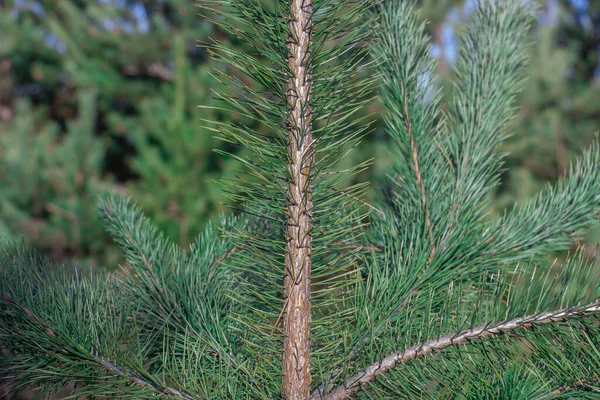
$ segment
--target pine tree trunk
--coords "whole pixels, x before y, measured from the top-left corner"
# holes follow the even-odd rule
[[[283,356],[283,378],[282,389],[284,399],[289,400],[309,399],[311,383],[310,368],[311,280],[312,220],[312,185],[310,179],[310,174],[314,158],[311,118],[312,114],[311,103],[312,82],[310,52],[312,27],[311,22],[312,0],[290,0],[290,36],[288,40],[290,77],[288,83],[287,101],[289,110],[288,131],[288,179],[287,192],[288,209],[286,233],[286,248],[284,290],[285,301],[283,320],[284,327]]]

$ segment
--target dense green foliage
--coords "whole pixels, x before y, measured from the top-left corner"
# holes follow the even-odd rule
[[[600,143],[597,137],[556,183],[494,218],[489,212],[492,196],[500,184],[504,156],[499,150],[515,119],[516,97],[525,84],[528,39],[536,13],[534,8],[512,0],[478,0],[460,37],[461,47],[448,100],[435,78],[438,68],[429,51],[429,40],[414,1],[315,0],[312,52],[313,78],[312,118],[315,143],[315,166],[307,172],[313,183],[314,228],[311,359],[313,399],[514,398],[518,399],[587,398],[600,392],[600,328],[600,283],[595,262],[580,247],[563,262],[552,263],[552,253],[569,248],[600,221]],[[245,176],[222,176],[226,195],[246,213],[209,224],[188,248],[176,244],[124,195],[107,195],[97,207],[99,217],[124,253],[125,266],[113,273],[55,263],[26,246],[2,243],[0,263],[0,375],[14,391],[34,385],[43,395],[74,381],[73,395],[119,398],[242,399],[280,398],[283,289],[287,195],[284,189],[289,178],[286,134],[289,124],[286,105],[288,1],[265,2],[216,0],[204,3],[203,12],[213,11],[213,22],[245,45],[243,51],[222,40],[209,48],[217,61],[234,67],[236,73],[215,73],[231,89],[216,93],[221,107],[241,117],[220,120],[216,114],[208,124],[230,148],[225,152],[243,167]],[[82,94],[78,122],[68,127],[74,132],[53,152],[41,151],[58,131],[48,128],[31,139],[31,119],[21,118],[15,148],[25,152],[24,136],[41,163],[62,168],[60,155],[70,151],[80,164],[74,169],[66,168],[77,188],[80,172],[97,178],[102,150],[89,126],[97,94],[91,90]],[[341,162],[370,128],[363,113],[376,86],[391,163],[384,191],[376,191],[369,215],[362,215],[366,185],[351,183],[366,164]],[[196,143],[190,132],[180,127],[182,114],[168,114],[168,103],[146,102],[140,112],[150,123],[157,142],[176,153]],[[73,204],[99,190],[90,181],[70,195],[56,189],[51,175],[41,177],[52,203],[88,223],[80,238],[95,239],[86,208]],[[175,105],[187,104],[182,94],[186,73],[176,83]],[[153,160],[152,142],[139,140],[140,156]],[[6,154],[12,181],[20,179],[21,168]],[[162,162],[151,167],[138,165],[149,176],[162,172]],[[182,132],[182,143],[163,132]],[[151,189],[139,181],[135,190],[143,193]],[[170,165],[184,170],[186,163]]]
[[[206,49],[197,45],[212,38],[229,41],[234,49],[247,49],[247,45],[208,21],[200,18],[189,0],[147,0],[42,1],[0,0],[0,133],[4,158],[8,153],[28,184],[26,194],[17,200],[14,194],[21,190],[14,177],[2,176],[2,233],[13,238],[23,236],[52,256],[89,260],[95,264],[115,266],[119,256],[108,237],[100,234],[87,238],[69,231],[63,206],[57,208],[52,205],[60,200],[46,192],[48,186],[31,187],[31,182],[46,181],[45,172],[34,163],[35,157],[24,157],[18,143],[45,142],[53,149],[76,131],[69,129],[70,122],[79,120],[81,99],[85,92],[96,92],[95,111],[90,111],[85,127],[99,144],[89,150],[97,153],[93,182],[86,186],[112,187],[129,194],[171,239],[187,247],[208,221],[215,222],[230,203],[213,181],[242,174],[239,162],[212,150],[241,151],[213,138],[212,127],[202,120],[234,121],[250,124],[240,114],[222,112],[213,92],[224,93],[229,88],[208,74],[213,68],[237,71],[209,59]],[[533,42],[528,82],[517,101],[522,108],[511,129],[517,134],[504,143],[501,151],[510,152],[492,206],[498,213],[542,190],[547,181],[554,182],[583,147],[591,143],[598,122],[597,45],[600,34],[598,19],[599,2],[591,1],[587,12],[578,14],[568,1],[559,1],[552,23],[540,17],[540,25],[530,33]],[[419,0],[424,11],[418,18],[430,23],[424,28],[441,51],[437,69],[445,82],[443,103],[448,102],[455,66],[444,50],[446,24],[460,15],[456,30],[461,31],[468,16],[461,0]],[[382,124],[374,118],[374,131],[362,141],[357,150],[338,162],[341,170],[373,158],[373,166],[352,178],[354,183],[372,181],[377,189],[387,186],[390,159],[386,149],[390,143]],[[60,191],[79,212],[75,217],[97,232],[100,225],[92,210],[97,199],[96,194],[71,197],[78,190],[70,174],[78,168],[75,158],[61,159],[63,167],[52,172],[61,185]],[[30,129],[23,129],[27,103],[35,117]],[[379,103],[373,103],[363,114],[380,110]],[[365,200],[376,202],[375,191],[368,191]],[[253,89],[260,90],[260,86],[252,82]],[[595,234],[587,240],[595,244]],[[48,129],[57,133],[47,136]]]
[[[507,160],[507,172],[504,176],[497,201],[499,210],[509,206],[516,200],[522,201],[541,190],[547,181],[553,182],[566,171],[582,147],[591,143],[598,128],[599,103],[595,100],[600,94],[599,76],[600,68],[597,43],[600,38],[598,15],[600,3],[591,1],[589,14],[576,12],[565,2],[558,2],[554,20],[544,21],[532,35],[535,45],[530,48],[531,60],[527,83],[518,100],[521,107],[513,127],[515,135],[507,140],[502,149],[509,153]]]
[[[104,188],[110,185],[133,196],[173,239],[185,245],[191,242],[209,220],[218,220],[218,212],[224,211],[222,193],[210,181],[235,172],[237,163],[212,152],[220,146],[208,129],[200,130],[201,118],[219,120],[224,114],[217,109],[199,109],[197,105],[212,106],[213,89],[222,93],[228,89],[209,75],[210,70],[219,66],[209,60],[205,50],[198,46],[198,41],[205,41],[208,36],[218,37],[212,26],[199,20],[195,9],[188,0],[147,1],[142,7],[147,15],[141,22],[136,14],[141,6],[135,2],[93,1],[5,1],[0,17],[2,71],[0,75],[0,131],[5,155],[19,151],[18,143],[45,142],[48,147],[60,147],[62,140],[79,141],[74,135],[92,136],[95,143],[90,148],[95,178]],[[52,211],[39,211],[51,207],[54,200],[41,185],[26,196],[37,196],[39,205],[22,197],[17,205],[9,193],[2,219],[12,237],[24,235],[38,247],[57,256],[91,257],[98,264],[116,264],[109,240],[96,233],[91,245],[85,237],[73,237],[67,226],[59,221]],[[61,191],[65,197],[78,190],[69,175],[80,168],[75,157],[61,157],[66,169],[53,172],[63,184]],[[9,156],[22,166],[21,173],[31,182],[45,180],[44,171],[22,152]],[[72,207],[93,211],[98,193],[90,193]],[[79,99],[90,90],[96,93],[94,109],[84,109]],[[31,231],[31,219],[39,229],[65,239],[47,243],[49,234],[39,235]],[[6,176],[2,190],[19,191],[19,184]],[[93,212],[84,218],[86,225],[100,226]],[[82,118],[87,119],[77,132],[68,126]],[[35,123],[29,121],[30,128],[23,127],[23,121],[30,119],[28,106],[35,115]],[[19,208],[22,216],[13,216],[12,208]],[[226,118],[240,118],[227,114]],[[50,137],[46,130],[55,132]]]
[[[96,92],[88,91],[80,94],[79,108],[80,112],[78,119],[69,121],[66,134],[61,139],[60,128],[54,123],[45,123],[39,112],[34,111],[28,101],[19,102],[11,134],[0,135],[0,145],[4,150],[0,155],[0,184],[2,188],[0,192],[2,215],[0,230],[3,238],[11,238],[15,233],[24,232],[39,248],[47,251],[55,258],[95,256],[101,254],[106,258],[110,255],[102,224],[96,217],[94,203],[100,194],[111,189],[112,184],[102,177],[102,162],[105,155],[105,147],[101,140],[92,134],[96,111]],[[117,254],[113,251],[114,257],[102,260],[115,263]]]

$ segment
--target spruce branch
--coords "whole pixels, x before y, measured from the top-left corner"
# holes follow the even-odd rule
[[[555,324],[573,319],[597,315],[600,311],[600,301],[596,301],[583,306],[572,307],[525,316],[494,323],[489,323],[451,334],[442,336],[389,355],[372,364],[362,371],[357,373],[341,385],[325,396],[313,394],[312,399],[338,400],[347,399],[363,386],[368,384],[379,376],[398,366],[453,346],[463,345],[474,341],[512,333],[521,329],[530,329],[536,327]]]

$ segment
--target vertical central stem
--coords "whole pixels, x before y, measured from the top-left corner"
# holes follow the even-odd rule
[[[286,244],[284,291],[285,302],[283,319],[284,329],[283,354],[283,396],[285,400],[309,399],[311,382],[310,369],[311,283],[312,219],[312,187],[310,176],[314,158],[314,147],[312,135],[312,123],[311,92],[312,86],[311,63],[312,0],[290,0],[290,8],[288,48],[289,52],[288,64],[290,72],[287,91],[288,115],[288,168]]]

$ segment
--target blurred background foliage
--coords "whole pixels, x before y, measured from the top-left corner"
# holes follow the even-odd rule
[[[219,151],[239,151],[213,138],[209,125],[202,120],[231,120],[250,125],[241,115],[223,113],[213,93],[232,90],[210,75],[211,70],[227,68],[212,61],[200,43],[213,39],[230,41],[232,46],[243,46],[199,15],[193,0],[0,0],[0,236],[14,238],[23,236],[54,257],[82,259],[97,265],[115,266],[121,257],[95,216],[96,197],[108,189],[127,193],[163,228],[168,236],[186,246],[206,224],[231,205],[215,181],[244,173],[238,162],[221,155]],[[592,140],[600,125],[600,0],[543,0],[538,26],[532,32],[531,61],[527,88],[520,95],[520,111],[512,130],[514,135],[505,142],[501,151],[508,152],[506,172],[494,200],[494,213],[499,213],[519,200],[526,199],[561,175],[572,159]],[[453,63],[457,55],[457,34],[461,31],[474,3],[468,0],[421,0],[432,41],[432,56],[439,59],[439,83],[448,96],[451,91]],[[342,162],[351,165],[372,157],[374,166],[356,178],[374,182],[369,201],[384,184],[388,161],[384,128],[377,124],[365,141]],[[375,101],[364,113],[376,113],[380,108]],[[598,243],[598,232],[590,236],[589,242]]]

